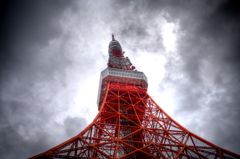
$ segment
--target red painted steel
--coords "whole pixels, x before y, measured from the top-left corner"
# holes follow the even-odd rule
[[[57,158],[76,159],[92,158],[103,159],[175,159],[228,159],[235,159],[240,158],[240,155],[234,153],[219,147],[205,140],[189,131],[171,118],[170,116],[161,109],[147,93],[147,89],[139,86],[125,83],[119,83],[108,81],[104,81],[106,92],[98,114],[95,118],[92,123],[76,136],[57,146],[41,154],[30,158],[31,159],[53,159]]]
[[[201,158],[205,159],[210,158],[218,159],[229,158],[240,158],[240,156],[227,150],[221,148],[205,140],[190,132],[171,118],[159,107],[147,93],[147,92],[134,85],[126,85],[124,87],[118,83],[113,83],[109,82],[104,100],[100,110],[93,122],[79,134],[71,139],[41,154],[30,159],[55,158],[91,158],[110,159],[114,158],[125,159],[150,159],[161,158],[166,159],[171,158],[182,159],[187,158],[196,159]]]

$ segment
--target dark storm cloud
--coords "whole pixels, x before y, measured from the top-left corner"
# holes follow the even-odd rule
[[[236,121],[240,121],[240,109],[239,105],[240,99],[239,92],[240,94],[240,76],[239,71],[240,67],[240,49],[239,45],[240,40],[238,36],[240,32],[240,3],[237,1],[226,1],[221,3],[207,14],[203,13],[201,17],[199,17],[200,13],[193,14],[193,17],[187,20],[183,19],[184,23],[179,22],[186,35],[179,43],[179,51],[181,59],[184,63],[182,67],[178,71],[184,72],[184,77],[189,82],[175,81],[173,82],[178,82],[178,91],[177,96],[182,96],[183,98],[180,102],[177,112],[186,113],[186,114],[193,113],[190,118],[196,118],[199,125],[199,128],[194,127],[194,123],[191,123],[191,127],[197,132],[203,132],[207,129],[210,135],[205,136],[210,139],[215,143],[235,152],[240,153],[240,148],[238,132],[240,131],[240,124]],[[194,24],[190,27],[187,23]]]
[[[178,110],[175,112],[188,114],[193,113],[195,115],[190,115],[189,120],[194,118],[197,120],[199,127],[194,126],[194,122],[189,125],[195,132],[203,132],[210,135],[204,135],[207,139],[211,139],[216,144],[235,152],[240,153],[240,138],[238,134],[240,130],[240,125],[238,121],[240,120],[240,109],[239,105],[240,99],[239,92],[240,94],[240,76],[239,72],[240,60],[239,36],[240,30],[240,5],[238,1],[225,1],[214,7],[208,14],[195,12],[189,20],[183,19],[180,23],[181,28],[185,31],[186,36],[182,38],[179,44],[179,51],[181,59],[184,63],[182,67],[178,71],[184,73],[184,79],[179,79],[172,82],[178,82],[178,92],[176,96],[180,96],[184,98],[179,101]]]
[[[68,117],[62,125],[54,121],[56,114],[66,108],[67,103],[62,103],[58,104],[58,100],[63,96],[67,96],[70,92],[61,93],[63,89],[68,90],[65,82],[66,70],[72,64],[68,57],[64,55],[63,51],[66,51],[65,41],[60,42],[60,47],[54,51],[44,52],[43,50],[51,44],[49,42],[59,39],[62,35],[59,20],[64,13],[70,8],[73,10],[75,9],[75,4],[71,2],[62,0],[58,1],[40,0],[42,1],[6,1],[2,9],[0,23],[0,90],[1,95],[0,102],[0,136],[1,134],[0,158],[27,158],[42,152],[71,137],[79,133],[86,125],[86,119]],[[69,126],[68,121],[74,121],[76,120],[82,121],[78,126],[77,132]]]
[[[18,63],[25,62],[25,58],[31,58],[32,47],[36,46],[40,47],[47,44],[50,39],[58,37],[60,32],[59,28],[57,26],[57,22],[53,19],[58,19],[61,14],[61,12],[69,6],[69,2],[63,1],[56,2],[52,1],[7,1],[4,6],[2,15],[1,16],[1,49],[1,65],[9,68],[14,67],[9,63],[9,59],[14,60]],[[30,43],[33,46],[29,46]],[[15,56],[19,54],[21,56]]]

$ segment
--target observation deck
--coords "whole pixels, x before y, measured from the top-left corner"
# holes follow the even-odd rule
[[[137,71],[128,70],[113,68],[107,67],[109,68],[107,68],[101,72],[100,79],[98,96],[97,100],[98,108],[99,109],[104,99],[106,91],[108,84],[108,82],[115,83],[120,83],[122,84],[136,86],[144,91],[144,90],[147,91],[148,85],[148,81],[146,76],[143,72]]]

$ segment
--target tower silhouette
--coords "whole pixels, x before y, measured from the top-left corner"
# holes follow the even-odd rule
[[[189,131],[174,120],[159,107],[147,93],[148,83],[147,78],[143,72],[137,71],[128,58],[124,56],[120,43],[114,39],[114,35],[112,35],[112,40],[109,45],[109,54],[108,67],[101,72],[98,97],[98,106],[99,112],[91,124],[76,136],[49,150],[29,159],[53,159],[57,158],[76,159],[91,158],[108,159],[112,158],[131,159],[155,159],[159,158],[164,159],[213,159],[233,159],[240,158],[240,155],[234,153],[219,147],[205,140]]]

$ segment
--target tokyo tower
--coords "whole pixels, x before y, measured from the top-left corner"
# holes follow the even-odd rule
[[[76,136],[45,152],[30,158],[31,159],[56,159],[60,158],[71,159],[88,159],[92,158],[99,159],[186,159],[239,159],[240,155],[234,153],[219,147],[209,142],[189,131],[178,123],[162,110],[147,92],[148,84],[147,78],[143,72],[137,71],[128,58],[124,56],[121,45],[112,34],[112,40],[109,45],[109,54],[108,67],[101,72],[97,103],[99,112],[91,124]]]

